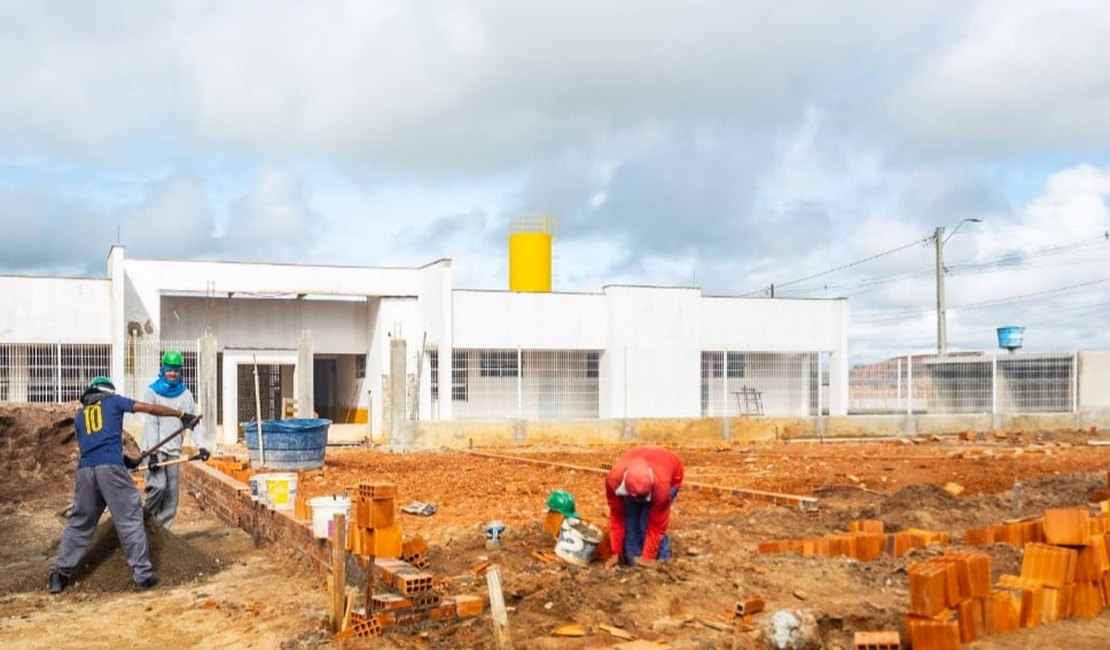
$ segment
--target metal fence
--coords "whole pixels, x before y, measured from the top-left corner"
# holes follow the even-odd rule
[[[124,367],[125,373],[124,394],[136,399],[141,399],[150,383],[156,379],[160,371],[162,354],[171,349],[181,352],[184,363],[182,371],[182,378],[187,387],[196,395],[197,391],[198,364],[197,359],[198,341],[194,339],[190,340],[160,340],[148,338],[131,337],[127,341],[124,354]]]
[[[825,411],[827,397],[827,354],[815,352],[792,353],[731,351],[704,351],[701,355],[701,410],[703,417],[760,416],[784,417],[813,416]]]
[[[60,342],[49,344],[0,344],[0,401],[42,403],[62,403],[77,400],[91,379],[97,376],[110,374],[111,346],[106,344],[69,344]]]
[[[941,356],[933,355],[908,355],[853,365],[849,373],[849,414],[925,413],[938,414],[1014,413],[1067,413],[1076,411],[1077,383],[1077,366],[1075,353],[1051,354],[972,354]]]
[[[454,419],[574,419],[597,418],[599,411],[599,378],[600,352],[593,350],[539,350],[460,348],[454,349],[450,379],[450,396]],[[441,394],[438,350],[428,350],[431,387],[432,413],[438,413],[438,402],[446,393],[446,386]]]
[[[0,344],[0,401],[38,403],[65,403],[77,400],[94,376],[111,376],[111,344],[77,344],[60,342],[48,344]],[[140,399],[147,385],[158,375],[161,354],[168,349],[179,349],[184,357],[183,377],[189,388],[195,392],[197,372],[196,341],[158,341],[131,339],[125,351],[125,374],[122,386],[117,385],[123,394]]]

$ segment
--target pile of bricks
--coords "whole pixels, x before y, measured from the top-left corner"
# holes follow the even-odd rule
[[[989,635],[998,634],[1017,627],[1019,611],[1006,592],[991,590],[991,560],[988,554],[972,552],[951,552],[934,558],[909,565],[910,608],[904,622],[906,635],[910,637],[914,650],[947,650]]]
[[[884,522],[876,520],[860,520],[851,522],[849,531],[830,534],[821,537],[796,540],[774,540],[762,542],[758,545],[759,552],[767,554],[792,552],[807,556],[835,557],[840,556],[849,557],[866,562],[871,561],[883,554],[901,556],[913,549],[922,549],[934,544],[946,547],[949,543],[948,532],[913,529],[892,533],[884,533]]]
[[[249,478],[254,472],[251,467],[249,462],[239,460],[232,456],[212,456],[206,463],[217,470],[244,484],[248,482]]]
[[[376,558],[373,570],[378,583],[387,587],[386,591],[376,591],[372,598],[373,617],[383,630],[396,629],[412,631],[429,623],[440,623],[459,618],[466,618],[482,614],[484,607],[483,598],[471,595],[445,596],[435,585],[434,577],[405,561],[391,558]]]
[[[1086,508],[1048,509],[1038,525],[1021,529],[1035,531],[1025,544],[1020,576],[1002,575],[993,589],[990,584],[990,556],[974,552],[951,553],[909,566],[910,609],[905,621],[905,629],[916,650],[958,648],[959,644],[1021,628],[1029,628],[1075,617],[1096,617],[1110,602],[1110,556],[1104,515],[1092,518]]]
[[[352,525],[348,526],[347,548],[350,552],[360,555],[371,555],[382,558],[401,558],[403,550],[401,528],[396,523],[396,506],[397,488],[396,484],[385,482],[364,482],[350,488],[353,512]]]
[[[1022,549],[1028,543],[1048,543],[1045,532],[1045,517],[1015,521],[989,526],[971,528],[965,529],[965,546],[987,546],[997,543],[1005,543]],[[1090,536],[1100,536],[1110,532],[1110,501],[1099,502],[1100,510],[1098,516],[1088,518]]]

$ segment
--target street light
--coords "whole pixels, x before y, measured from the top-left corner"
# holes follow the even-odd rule
[[[936,250],[937,324],[937,342],[938,356],[945,356],[948,350],[947,339],[944,278],[943,246],[956,232],[964,223],[979,223],[983,220],[977,218],[965,218],[959,222],[955,228],[945,238],[944,234],[945,228],[941,226],[936,228],[934,236]]]

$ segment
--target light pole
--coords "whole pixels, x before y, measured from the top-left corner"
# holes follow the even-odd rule
[[[941,226],[936,228],[934,236],[936,251],[936,291],[937,313],[937,342],[938,356],[945,356],[948,350],[947,337],[944,276],[943,246],[965,222],[979,223],[983,220],[976,218],[967,218],[960,221],[945,238],[944,234],[945,228]]]

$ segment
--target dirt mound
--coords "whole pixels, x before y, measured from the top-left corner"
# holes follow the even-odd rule
[[[72,575],[71,586],[66,590],[82,593],[111,593],[131,590],[132,584],[132,573],[124,558],[111,517],[105,517],[98,526],[82,560]],[[192,547],[183,540],[161,526],[148,521],[144,522],[152,564],[159,575],[161,585],[174,586],[211,575],[223,569],[225,565],[219,559]],[[9,588],[16,592],[38,591],[44,588],[51,561],[43,561],[32,567],[24,566]],[[56,541],[49,552],[51,556],[58,550]]]
[[[0,500],[20,500],[33,495],[40,496],[43,490],[72,490],[73,478],[76,469],[78,450],[75,441],[62,442],[73,429],[76,404],[0,404]]]
[[[18,501],[31,498],[38,499],[60,493],[72,493],[79,452],[78,444],[70,435],[74,430],[74,416],[78,405],[73,404],[0,404],[0,501]],[[136,458],[140,449],[130,434],[124,433],[124,452]]]

